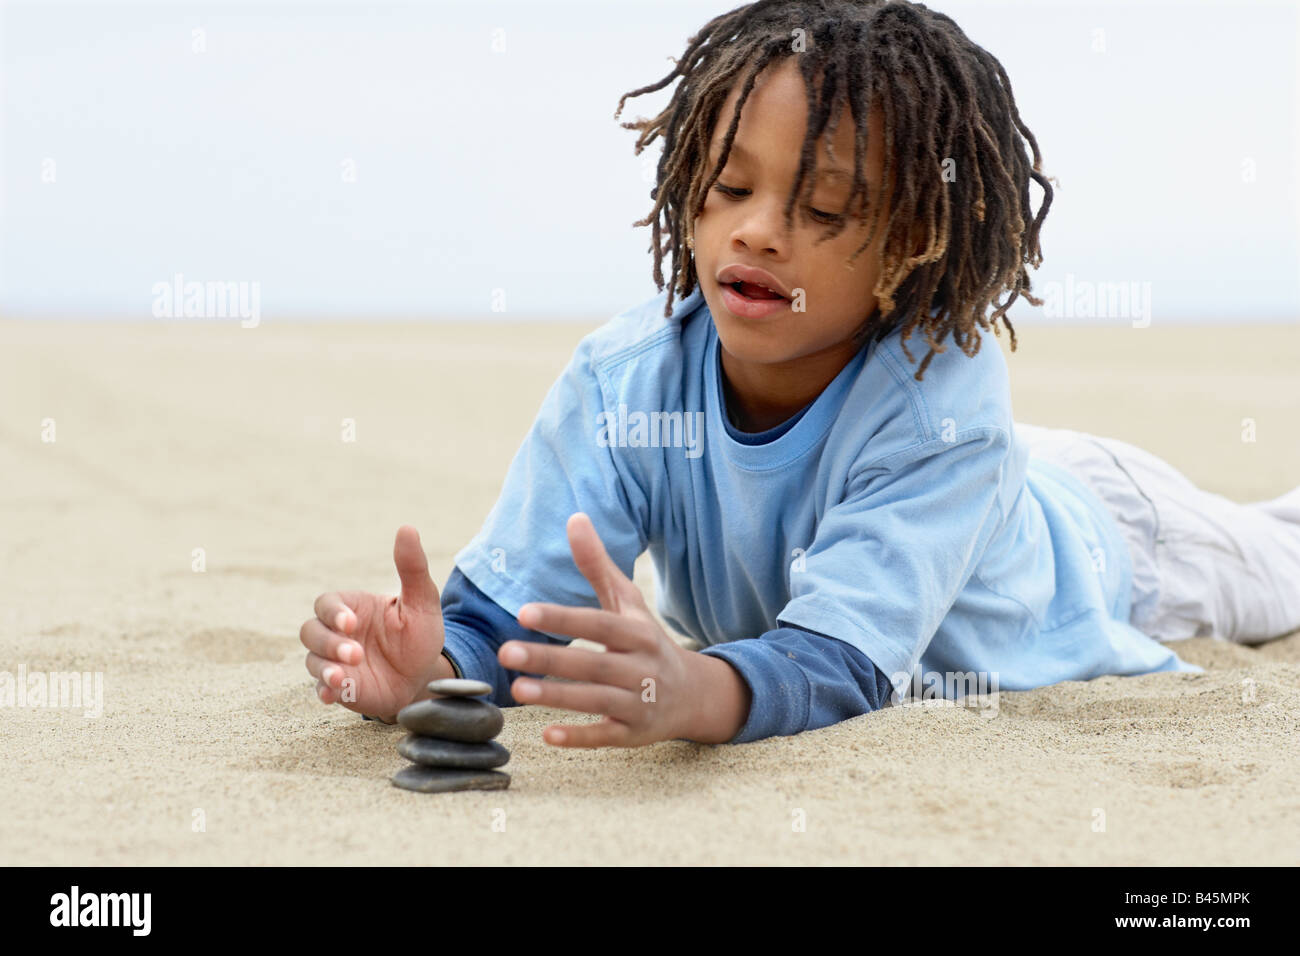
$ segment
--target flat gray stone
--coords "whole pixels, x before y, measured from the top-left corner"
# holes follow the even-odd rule
[[[491,694],[493,690],[492,685],[478,680],[459,678],[448,678],[432,681],[427,685],[429,692],[445,696],[462,696],[471,697]]]
[[[469,743],[480,743],[495,737],[502,729],[504,721],[501,709],[490,702],[478,699],[453,697],[418,701],[403,708],[397,715],[398,723],[413,734]]]
[[[427,766],[473,769],[489,769],[503,765],[509,761],[510,753],[505,747],[494,741],[483,743],[465,743],[432,737],[408,734],[397,743],[397,750],[400,755],[415,763]]]
[[[392,778],[393,785],[404,789],[427,793],[446,792],[468,790],[495,790],[508,788],[511,776],[504,772],[492,770],[451,769],[411,765],[397,772]]]

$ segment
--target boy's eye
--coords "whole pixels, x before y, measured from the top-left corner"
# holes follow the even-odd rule
[[[844,218],[840,215],[821,211],[809,206],[808,211],[814,218],[826,224],[836,224]],[[721,184],[715,184],[715,189],[732,199],[744,198],[748,194],[749,190],[728,187]]]
[[[816,218],[827,224],[834,224],[839,222],[843,219],[842,215],[823,212],[809,207],[810,213]]]

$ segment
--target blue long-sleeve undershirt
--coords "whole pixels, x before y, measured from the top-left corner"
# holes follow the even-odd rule
[[[881,708],[893,692],[890,682],[862,652],[847,643],[805,629],[786,626],[755,637],[710,646],[699,652],[722,658],[738,671],[751,690],[751,707],[744,726],[728,743],[743,743],[827,726]],[[509,687],[518,676],[543,676],[505,668],[496,658],[501,644],[509,640],[560,644],[545,634],[522,627],[517,620],[481,591],[456,567],[442,592],[442,609],[445,627],[445,653],[462,676],[485,681],[493,687],[492,701],[502,707],[517,705]]]

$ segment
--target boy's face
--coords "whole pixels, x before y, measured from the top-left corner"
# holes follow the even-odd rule
[[[854,261],[852,271],[844,264],[866,237],[871,225],[853,220],[836,237],[813,245],[826,229],[826,214],[839,217],[852,185],[855,127],[846,105],[833,140],[834,165],[825,157],[825,136],[815,144],[816,185],[810,202],[795,201],[792,229],[787,232],[783,211],[798,171],[800,152],[807,125],[806,92],[795,58],[789,57],[760,74],[745,104],[727,162],[694,224],[694,255],[698,279],[725,352],[742,363],[774,365],[814,356],[832,362],[853,356],[852,336],[876,307],[877,255],[884,237],[884,217],[871,244]],[[805,311],[794,311],[789,300],[761,318],[738,314],[732,292],[718,279],[727,267],[735,264],[767,270],[791,297],[801,288]],[[883,133],[879,112],[868,113],[868,141],[863,170],[870,190],[878,187],[882,171]],[[709,171],[716,162],[739,94],[738,82],[722,107],[710,142]]]

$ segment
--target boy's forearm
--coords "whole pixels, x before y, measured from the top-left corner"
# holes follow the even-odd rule
[[[747,721],[752,700],[749,686],[736,669],[725,660],[693,651],[688,651],[695,682],[689,698],[697,704],[682,738],[701,743],[725,743],[736,737]]]

